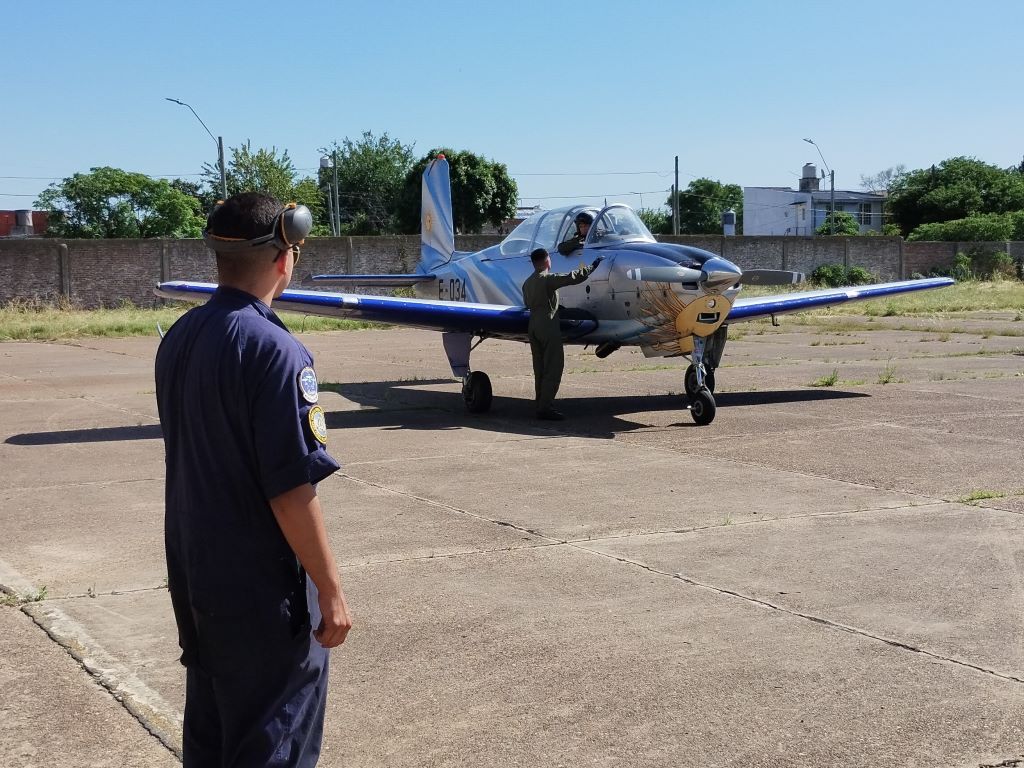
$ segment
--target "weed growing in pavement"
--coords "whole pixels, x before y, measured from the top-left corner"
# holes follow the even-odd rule
[[[819,378],[810,383],[810,386],[817,387],[832,387],[838,382],[838,368],[834,368],[831,374]]]
[[[890,360],[880,374],[877,380],[877,384],[887,384],[895,381],[895,367]]]

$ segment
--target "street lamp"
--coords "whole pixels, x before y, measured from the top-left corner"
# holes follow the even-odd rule
[[[329,207],[331,219],[331,227],[333,236],[340,236],[341,217],[340,214],[340,198],[337,171],[337,152],[335,148],[330,157],[325,155],[320,158],[320,169],[333,168],[333,194],[330,190],[331,186],[328,181],[329,195]]]
[[[173,98],[165,97],[165,99],[180,105],[188,107],[207,132],[214,140],[218,147],[218,160],[221,178],[222,195],[222,199],[227,200],[226,175],[222,137],[214,137],[212,133],[193,108],[189,104]]]
[[[830,181],[830,235],[835,235],[835,199],[834,176],[834,171],[830,169],[821,152],[820,148],[811,138],[804,138],[803,140],[815,146],[818,152],[824,166],[829,171]]]

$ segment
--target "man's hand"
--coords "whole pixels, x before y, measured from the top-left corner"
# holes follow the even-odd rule
[[[600,263],[604,260],[604,256],[599,256],[592,262],[591,269],[592,271],[596,269]]]
[[[339,586],[336,592],[320,592],[318,600],[322,618],[318,627],[313,633],[315,639],[325,648],[329,649],[340,645],[345,642],[352,623],[343,591]]]

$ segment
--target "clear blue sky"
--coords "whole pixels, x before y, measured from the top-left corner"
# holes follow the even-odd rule
[[[224,144],[287,149],[296,166],[314,173],[320,147],[367,130],[413,144],[417,157],[440,145],[469,150],[507,164],[525,203],[555,207],[575,197],[596,196],[652,207],[665,200],[677,154],[682,187],[700,175],[743,186],[795,186],[804,162],[821,160],[803,136],[815,139],[842,189],[860,189],[860,177],[901,163],[913,170],[965,154],[1003,167],[1020,163],[1024,152],[1024,4],[1018,0],[809,2],[602,0],[492,3],[448,0],[280,3],[179,0],[174,3],[56,0],[43,11],[6,12],[0,60],[5,85],[0,117],[0,209],[27,208],[50,182],[96,166],[196,179],[203,163],[216,161],[215,143],[187,109],[163,100],[170,96],[189,103]]]

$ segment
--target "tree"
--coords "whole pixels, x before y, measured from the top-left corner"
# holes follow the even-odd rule
[[[855,216],[849,212],[843,211],[836,211],[826,214],[824,223],[815,230],[817,235],[822,236],[827,236],[833,234],[831,225],[834,217],[835,225],[835,230],[834,234],[837,236],[855,236],[859,234],[859,225]]]
[[[671,215],[663,209],[657,209],[641,208],[636,211],[637,215],[643,222],[652,234],[671,234],[672,230]]]
[[[415,233],[419,231],[420,222],[422,173],[428,164],[440,154],[444,154],[449,163],[452,192],[453,215],[456,231],[460,233],[480,232],[485,222],[497,226],[515,213],[518,194],[516,182],[509,176],[505,165],[485,159],[467,151],[456,152],[450,149],[440,148],[430,151],[415,164],[406,175],[398,201],[397,220],[402,233]]]
[[[322,154],[337,158],[337,171],[342,219],[358,230],[368,230],[371,235],[394,231],[394,218],[400,193],[406,176],[413,163],[413,147],[390,138],[386,132],[377,138],[367,130],[356,142],[346,137],[339,146],[335,141],[330,148],[320,148]],[[320,187],[326,188],[335,181],[332,168],[321,168],[319,177]]]
[[[283,203],[294,202],[310,207],[315,222],[325,221],[323,192],[312,177],[300,178],[286,150],[278,155],[276,148],[253,150],[248,140],[243,146],[230,148],[230,161],[226,162],[227,191],[230,196],[243,192],[262,192],[272,195]],[[203,176],[207,185],[219,199],[221,192],[220,168],[207,163],[203,167]]]
[[[689,234],[721,234],[723,230],[721,214],[731,208],[737,212],[737,233],[742,232],[742,217],[743,199],[742,188],[735,184],[726,184],[706,178],[698,178],[691,182],[687,188],[679,192],[679,232]],[[667,203],[669,210],[673,210],[673,197],[670,193]]]
[[[923,224],[949,221],[989,213],[1005,213],[1024,209],[1024,176],[969,157],[954,157],[928,169],[916,170],[905,174],[894,180],[891,186],[887,206],[894,220],[905,236]]]
[[[895,179],[906,173],[906,166],[901,164],[896,166],[888,168],[870,176],[862,175],[860,178],[863,189],[870,192],[878,194],[887,194]]]
[[[199,237],[205,223],[198,201],[193,197],[173,187],[168,181],[109,167],[100,167],[68,177],[44,190],[35,202],[36,207],[49,212],[48,236],[73,238],[108,238]]]

